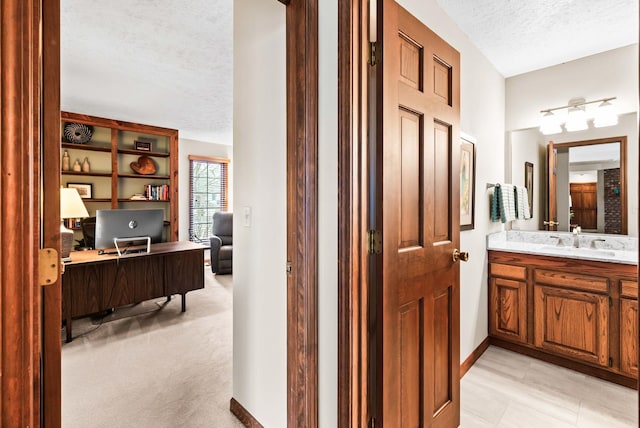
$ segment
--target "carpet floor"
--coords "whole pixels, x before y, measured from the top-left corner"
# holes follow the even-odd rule
[[[62,345],[62,412],[64,428],[137,427],[235,428],[244,426],[229,412],[229,401],[232,395],[232,278],[229,274],[216,277],[205,267],[205,288],[187,293],[186,312],[181,314],[181,297],[176,295],[169,303],[164,298],[118,309],[105,317],[89,317],[73,321],[74,340]]]

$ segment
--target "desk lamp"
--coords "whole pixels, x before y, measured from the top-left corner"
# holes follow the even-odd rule
[[[65,227],[64,220],[70,218],[84,218],[89,217],[88,212],[76,188],[61,188],[60,193],[61,227],[60,233],[61,237],[61,257],[63,261],[69,261],[74,235],[73,231]]]

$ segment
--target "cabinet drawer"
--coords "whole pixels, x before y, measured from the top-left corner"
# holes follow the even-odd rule
[[[638,285],[636,281],[626,280],[620,280],[621,288],[621,296],[624,297],[636,299],[638,298]]]
[[[498,276],[510,278],[515,279],[526,280],[526,267],[509,265],[505,264],[497,263],[490,263],[490,275],[494,276]]]
[[[608,293],[608,279],[599,277],[564,272],[554,271],[543,269],[536,269],[534,272],[534,283],[540,283],[590,291],[598,293]]]

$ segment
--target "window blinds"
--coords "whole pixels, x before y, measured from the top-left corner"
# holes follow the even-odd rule
[[[189,224],[189,240],[209,245],[209,239],[212,235],[212,217],[214,212],[228,210],[228,169],[229,159],[189,156],[190,185]]]

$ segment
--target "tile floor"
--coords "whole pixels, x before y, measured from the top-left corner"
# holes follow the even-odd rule
[[[596,378],[496,347],[490,346],[487,350],[461,380],[461,428],[490,427],[529,428],[562,428],[566,427],[601,428],[638,427],[638,400],[637,391]]]

